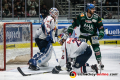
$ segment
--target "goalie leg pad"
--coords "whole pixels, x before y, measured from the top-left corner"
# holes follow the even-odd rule
[[[50,60],[52,53],[52,45],[50,43],[45,49],[45,51],[44,51],[42,56],[39,58],[38,57],[37,64],[39,66],[43,65]]]
[[[39,53],[39,52],[33,56],[33,58],[28,61],[30,62],[28,62],[30,66],[31,69],[31,66],[33,70],[37,69],[43,64],[44,64],[50,60],[52,53],[52,46],[53,45],[49,44],[48,45],[43,53]]]

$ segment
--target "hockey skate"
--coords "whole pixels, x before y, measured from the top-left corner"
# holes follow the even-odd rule
[[[90,67],[94,70],[95,70],[96,73],[98,73],[98,69],[97,64],[93,65]]]
[[[29,65],[28,69],[35,70],[36,71],[41,69],[38,67],[32,66],[34,65]]]
[[[99,62],[98,60],[98,64],[101,64],[99,66],[102,71],[104,68],[104,66],[101,61]]]
[[[102,64],[99,65],[99,66],[101,69],[102,71],[104,69],[104,65]]]

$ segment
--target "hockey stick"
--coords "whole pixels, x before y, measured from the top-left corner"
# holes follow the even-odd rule
[[[106,28],[105,31],[106,35],[109,36],[120,36],[120,35],[114,35],[108,34],[108,28]]]
[[[101,73],[101,63],[100,65],[100,75]]]
[[[53,71],[44,72],[40,73],[38,73],[26,74],[22,71],[20,67],[17,67],[18,72],[23,76],[28,76],[41,74],[50,73]]]
[[[58,62],[58,59],[54,50],[53,46],[52,46],[55,57],[57,62]]]

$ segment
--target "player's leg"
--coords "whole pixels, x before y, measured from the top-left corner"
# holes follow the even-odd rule
[[[29,68],[35,70],[39,70],[40,68],[38,67],[43,66],[45,66],[46,62],[47,64],[50,59],[52,54],[52,47],[51,43],[48,43],[47,47],[45,48],[44,52],[38,52],[38,53],[34,55],[32,59],[30,59],[28,63],[29,63]]]
[[[85,64],[88,60],[92,54],[92,51],[90,47],[88,46],[85,52],[83,53],[85,54],[82,54],[76,57],[75,62],[73,66],[74,70],[75,69],[77,68],[77,69],[85,65]],[[86,73],[85,69],[84,72],[85,73]]]
[[[89,63],[85,63],[85,65],[83,65],[83,66],[79,68],[74,68],[73,66],[73,70],[77,73],[87,73],[92,71],[96,71],[94,72],[98,73],[98,69],[97,64],[91,65]]]
[[[98,69],[97,64],[91,65],[91,63],[88,64],[87,62],[84,67],[83,65],[83,70],[85,66],[85,70],[87,70],[87,72],[96,71],[94,72],[98,73]]]
[[[48,44],[48,41],[42,39],[36,38],[35,37],[35,41],[40,51],[40,52],[44,52],[45,49]]]
[[[101,58],[101,54],[99,45],[98,36],[91,36],[90,41],[92,45],[93,51],[94,49],[96,59],[99,65],[100,63],[102,65],[101,68],[105,67],[104,66],[102,63]]]

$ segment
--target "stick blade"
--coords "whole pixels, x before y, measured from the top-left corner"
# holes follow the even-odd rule
[[[17,67],[17,69],[19,72],[20,74],[21,72],[21,75],[25,76],[29,76],[29,75],[24,74],[20,67]]]

